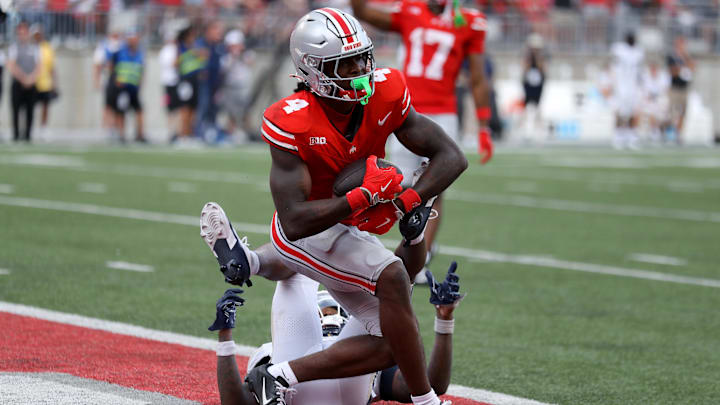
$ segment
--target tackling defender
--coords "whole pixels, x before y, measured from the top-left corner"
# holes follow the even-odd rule
[[[460,8],[457,1],[439,0],[418,1],[414,0],[403,1],[400,7],[393,12],[389,12],[367,6],[367,0],[352,0],[353,13],[359,19],[380,29],[398,32],[402,37],[406,53],[402,65],[415,109],[434,121],[456,142],[460,142],[455,85],[462,64],[466,57],[469,62],[471,87],[480,129],[478,137],[478,148],[483,165],[491,158],[493,150],[488,123],[491,116],[489,86],[486,81],[483,56],[486,21],[483,14],[471,9]],[[404,173],[412,173],[425,158],[404,147],[404,142],[391,142],[391,157]],[[429,223],[426,237],[427,249],[432,252],[441,217]],[[438,196],[434,206],[440,216],[442,212],[442,197]],[[418,277],[417,282],[424,281]]]
[[[296,273],[291,277],[278,283],[273,299],[272,316],[273,342],[262,345],[249,359],[248,371],[272,361],[294,358],[331,346],[334,342],[362,332],[358,328],[361,324],[351,317],[347,320],[341,315],[345,311],[324,291],[316,292],[318,283]],[[298,384],[290,395],[287,403],[294,405],[363,405],[380,400],[410,402],[410,395],[402,375],[395,366],[379,372],[351,378],[315,381]],[[455,273],[456,264],[452,263],[444,282],[439,284],[434,281],[432,274],[428,272],[431,287],[430,302],[436,307],[435,340],[430,360],[428,377],[434,389],[440,394],[444,393],[449,385],[452,357],[452,336],[454,329],[453,313],[464,295],[459,294],[458,277]],[[216,318],[209,330],[219,330],[218,360],[217,365],[218,384],[222,404],[256,405],[255,399],[252,395],[247,384],[240,377],[235,358],[231,330],[235,325],[236,306],[243,306],[244,299],[239,297],[241,289],[230,289],[218,300]]]
[[[281,270],[299,273],[323,284],[338,302],[361,323],[366,334],[345,339],[325,350],[292,361],[253,369],[246,379],[255,396],[267,404],[284,403],[284,391],[299,382],[320,379],[357,376],[380,370],[397,363],[408,385],[413,403],[424,405],[441,404],[428,381],[422,345],[410,300],[410,280],[401,259],[382,246],[378,239],[361,230],[386,233],[399,218],[431,211],[425,204],[449,186],[467,166],[467,160],[452,140],[434,123],[413,110],[402,73],[391,69],[375,69],[372,42],[357,20],[339,10],[325,8],[312,11],[299,20],[291,35],[290,51],[301,85],[298,92],[270,106],[264,114],[262,132],[271,152],[270,188],[277,211],[272,220],[271,236]],[[386,139],[393,132],[407,148],[430,159],[428,167],[412,188],[401,190],[401,177],[394,168],[379,169],[376,156],[383,157]],[[241,272],[240,282],[259,272],[264,255],[249,250],[235,235],[225,248],[241,250],[242,258],[229,263],[214,249],[221,264],[234,273]],[[359,159],[367,160],[363,184],[340,198],[333,198],[332,183],[342,168]],[[206,228],[202,232],[230,234],[227,224],[211,220],[213,212],[204,212]],[[408,246],[423,240],[422,235],[404,235]],[[267,277],[276,280],[287,278],[288,274],[271,274]]]

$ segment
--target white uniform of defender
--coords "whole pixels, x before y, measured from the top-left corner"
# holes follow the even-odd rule
[[[361,321],[351,317],[338,337],[323,338],[317,302],[318,283],[300,274],[296,274],[287,279],[278,282],[273,299],[271,317],[272,347],[271,361],[275,364],[285,361],[289,361],[327,348],[337,340],[368,333]],[[340,379],[311,381],[295,385],[296,392],[286,397],[288,405],[366,405],[375,396],[374,392],[379,392],[379,388],[373,388],[374,384],[379,382],[379,378],[375,378],[376,373],[356,377]]]
[[[391,161],[400,168],[403,174],[403,187],[410,187],[412,184],[414,171],[418,169],[424,161],[428,163],[429,159],[415,154],[409,150],[404,146],[394,136],[388,139],[388,143]],[[448,136],[460,146],[459,131],[459,123],[457,114],[451,113],[443,114],[422,114],[439,125]]]

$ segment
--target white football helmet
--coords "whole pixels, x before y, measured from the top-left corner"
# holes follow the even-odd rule
[[[346,101],[359,101],[365,105],[374,91],[374,78],[375,62],[373,54],[373,44],[366,32],[357,19],[338,9],[326,7],[311,11],[298,21],[290,36],[290,53],[297,72],[296,76],[307,84],[311,91],[319,96]],[[355,57],[362,54],[365,58],[365,72],[356,77],[339,77],[338,67],[343,59]],[[337,83],[341,81],[349,82],[351,89],[345,89]]]
[[[269,342],[262,345],[257,349],[256,349],[248,360],[247,369],[248,374],[253,368],[265,364],[270,363],[272,355],[272,344],[273,343]]]
[[[347,321],[348,316],[344,309],[337,302],[326,290],[321,290],[317,292],[318,306],[318,311],[320,318],[323,336],[338,336]]]

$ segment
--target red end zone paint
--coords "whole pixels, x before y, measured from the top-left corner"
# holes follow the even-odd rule
[[[142,390],[156,392],[210,404],[219,404],[219,396],[216,379],[216,357],[215,352],[145,339],[0,312],[0,324],[3,330],[3,343],[0,347],[0,371],[11,372],[61,372]],[[448,396],[455,405],[490,405],[475,401]],[[238,355],[237,359],[241,372],[247,367],[247,358]]]

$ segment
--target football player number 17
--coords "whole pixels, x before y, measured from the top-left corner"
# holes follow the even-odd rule
[[[454,44],[455,38],[454,34],[448,32],[427,28],[416,28],[410,33],[409,37],[411,45],[409,62],[406,71],[406,75],[414,77],[423,77],[434,80],[442,80],[443,74],[443,67]],[[437,44],[437,49],[426,67],[422,65],[424,46]]]

